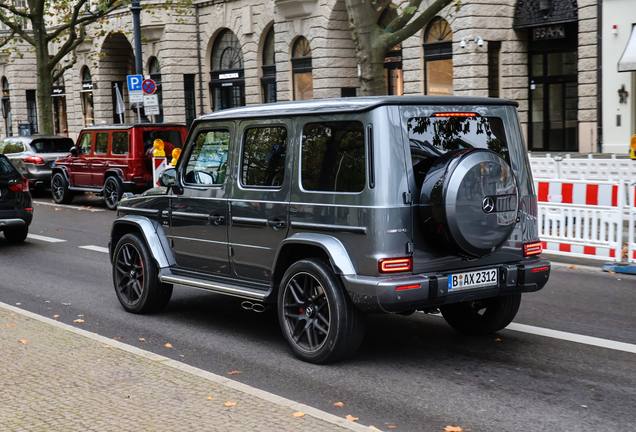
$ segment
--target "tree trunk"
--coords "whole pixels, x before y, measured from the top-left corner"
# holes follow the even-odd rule
[[[49,54],[44,21],[38,22],[33,20],[34,29],[40,29],[40,31],[34,31],[37,75],[37,86],[38,132],[41,134],[45,134],[54,135],[52,91],[53,84],[52,79],[52,68],[49,64]]]
[[[356,47],[356,56],[359,67],[359,76],[362,96],[375,95],[386,95],[386,86],[384,76],[384,58],[389,48],[386,42],[388,33],[378,27],[373,9],[367,0],[346,0],[353,40]]]

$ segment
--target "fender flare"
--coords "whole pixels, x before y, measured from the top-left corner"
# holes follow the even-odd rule
[[[104,174],[104,184],[106,180],[106,179],[112,176],[113,176],[117,177],[122,184],[126,181],[124,176],[122,170],[117,168],[113,168],[106,170]]]
[[[126,234],[132,232],[140,232],[143,237],[159,269],[169,267],[175,264],[175,260],[164,232],[163,229],[158,222],[149,219],[143,216],[131,215],[127,215],[115,220],[111,229],[109,253],[111,262],[113,261],[114,250],[120,238]]]
[[[324,234],[308,233],[298,233],[289,237],[282,241],[276,253],[274,264],[275,269],[278,263],[281,252],[287,244],[304,244],[318,247],[325,251],[335,268],[336,273],[340,275],[356,275],[355,268],[345,247],[340,240],[332,236]]]
[[[70,187],[72,184],[70,180],[70,176],[68,172],[68,168],[65,166],[60,166],[58,167],[54,167],[51,173],[51,181],[55,174],[60,173],[62,174],[64,178],[67,182]]]

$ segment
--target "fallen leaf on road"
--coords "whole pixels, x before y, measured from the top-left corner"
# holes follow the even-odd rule
[[[335,406],[342,407],[345,405],[341,402],[337,402],[333,404]]]
[[[20,340],[18,341],[22,344],[25,344],[29,342],[25,340]]]
[[[85,322],[84,321],[83,319],[77,319],[75,320],[74,321],[74,322],[81,323]]]
[[[10,313],[12,314],[10,314],[8,315],[12,317],[16,315],[14,313]]]
[[[57,318],[61,315],[55,315],[52,317]]]
[[[47,304],[51,302],[49,301],[45,301],[46,304],[47,302]]]
[[[350,421],[356,421],[360,419],[356,417],[351,416],[353,415],[348,415],[347,414],[346,419]]]
[[[230,371],[232,372],[228,372],[228,375],[240,374],[243,372],[241,371]]]
[[[616,274],[616,272],[609,270],[611,271],[607,271],[611,274]]]
[[[20,303],[16,303],[17,306],[20,306],[22,304]]]
[[[109,345],[104,345],[103,348],[113,348]]]
[[[496,338],[495,341],[498,342],[502,340],[500,338]]]
[[[139,341],[144,342],[145,342],[145,338],[139,338]]]
[[[229,407],[235,406],[239,403],[238,402],[234,402],[228,401],[224,403],[224,406]]]
[[[56,232],[60,232],[61,230],[60,229],[56,229]]]
[[[85,208],[89,209],[92,209],[92,206],[88,206]]]
[[[61,210],[61,208],[55,208],[55,211],[57,211]]]
[[[122,337],[115,337],[112,339],[118,340],[122,339]]]
[[[166,346],[164,347],[172,348],[172,345],[170,343],[168,343],[164,345]]]
[[[206,399],[209,400],[213,400],[213,397],[210,396]]]
[[[445,428],[443,428],[441,429],[447,432],[459,432],[470,431],[470,429],[463,429],[460,427],[448,426]]]
[[[8,325],[7,323],[7,327],[13,327],[17,324],[13,323],[9,323]]]
[[[570,265],[572,266],[568,266],[565,268],[570,269],[579,269],[579,267],[574,265]]]
[[[296,412],[292,414],[294,415],[292,416],[299,418],[305,416],[305,413],[301,412]]]
[[[371,426],[370,424],[369,429],[376,430],[380,431],[381,430],[372,425]]]

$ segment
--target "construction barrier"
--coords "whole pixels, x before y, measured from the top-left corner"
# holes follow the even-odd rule
[[[549,153],[544,156],[534,156],[529,152],[529,159],[534,178],[539,179],[570,180],[613,181],[632,181],[636,180],[636,163],[628,158],[623,158],[612,155],[608,158],[601,158],[597,156],[595,159],[591,154],[584,158],[578,157],[573,158],[568,154],[564,156],[553,156]]]

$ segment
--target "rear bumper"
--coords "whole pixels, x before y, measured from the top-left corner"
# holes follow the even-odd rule
[[[449,292],[449,274],[431,273],[404,276],[386,277],[342,276],[343,282],[353,302],[361,309],[368,312],[382,312],[395,313],[437,307],[447,304],[517,293],[532,292],[542,289],[548,281],[551,267],[549,261],[538,258],[522,260],[517,263],[500,264],[495,266],[479,267],[462,270],[471,271],[497,267],[499,271],[499,279],[496,286],[469,289],[456,292]]]
[[[31,223],[33,216],[32,211],[22,210],[0,210],[0,231],[10,230],[15,228],[28,227]]]

